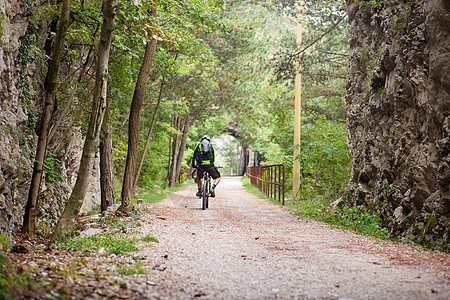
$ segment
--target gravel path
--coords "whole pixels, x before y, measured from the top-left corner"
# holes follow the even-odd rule
[[[270,299],[274,298],[287,299],[450,299],[450,261],[447,256],[425,251],[404,245],[398,245],[331,228],[325,224],[293,216],[285,209],[246,193],[240,182],[240,178],[224,177],[217,190],[217,197],[210,199],[210,209],[201,210],[201,200],[195,197],[196,187],[191,186],[170,196],[161,203],[146,206],[149,214],[144,215],[146,225],[139,228],[140,234],[151,234],[159,239],[159,243],[143,251],[144,261],[153,267],[139,287],[131,282],[130,289],[138,289],[148,298],[179,299]]]

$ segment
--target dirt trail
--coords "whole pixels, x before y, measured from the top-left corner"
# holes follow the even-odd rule
[[[155,247],[144,249],[144,261],[154,268],[145,277],[145,286],[130,282],[130,288],[141,292],[144,297],[170,299],[269,299],[273,298],[288,299],[450,299],[450,262],[448,257],[407,246],[378,241],[374,239],[339,230],[317,222],[298,218],[288,213],[285,209],[246,193],[240,183],[240,178],[224,178],[217,190],[217,197],[210,200],[210,209],[201,210],[201,201],[194,196],[197,189],[193,186],[172,195],[160,204],[148,205],[148,224],[139,228],[140,234],[151,234],[160,240]]]

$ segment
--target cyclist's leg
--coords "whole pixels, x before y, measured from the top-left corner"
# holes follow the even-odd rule
[[[211,197],[215,197],[215,189],[218,183],[220,182],[221,178],[220,172],[218,171],[217,167],[214,166],[210,168],[209,167],[208,171],[211,176],[214,180],[214,182],[211,188],[211,192],[210,193]]]
[[[203,170],[198,169],[197,172],[196,182],[197,184],[198,190],[196,194],[197,197],[201,197],[202,195],[202,184]]]
[[[197,187],[200,188],[201,188],[202,182],[202,178],[199,176],[197,176],[195,182],[197,183]]]
[[[214,166],[208,170],[209,172],[209,173],[214,180],[214,186],[217,186],[219,183],[221,179],[221,175],[216,166]]]

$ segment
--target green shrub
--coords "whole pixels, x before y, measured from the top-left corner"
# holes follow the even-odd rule
[[[378,214],[365,211],[362,206],[337,208],[330,212],[325,205],[312,202],[305,205],[300,205],[302,208],[297,214],[302,217],[310,217],[320,221],[325,222],[344,229],[349,229],[361,234],[373,236],[384,239],[390,238],[388,237],[387,230],[381,226],[382,220]]]
[[[48,181],[54,183],[59,182],[63,182],[66,178],[60,174],[59,170],[58,169],[60,162],[60,160],[56,157],[54,153],[49,153],[47,157],[45,159],[43,167],[44,167],[44,172]]]

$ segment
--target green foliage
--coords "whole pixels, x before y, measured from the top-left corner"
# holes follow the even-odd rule
[[[146,236],[141,238],[141,240],[146,242],[151,243],[149,242],[159,243],[159,240],[156,238],[150,235],[148,235]]]
[[[181,133],[171,122],[173,116],[195,115],[194,122],[202,122],[206,116],[201,110],[212,105],[211,90],[215,88],[211,73],[214,68],[214,58],[209,47],[202,38],[206,33],[222,29],[217,17],[221,6],[215,1],[166,1],[120,1],[117,13],[117,29],[111,56],[120,58],[112,60],[110,65],[111,81],[107,96],[113,101],[111,106],[114,135],[117,140],[114,150],[115,171],[120,180],[127,156],[127,147],[126,134],[121,135],[117,128],[121,127],[129,113],[130,102],[133,96],[136,80],[143,54],[144,42],[150,37],[158,39],[158,44],[151,72],[151,80],[146,93],[147,99],[142,110],[141,123],[144,130],[140,131],[139,161],[148,133],[147,129],[152,122],[155,105],[160,96],[162,101],[158,113],[157,120],[143,164],[138,183],[139,192],[150,190],[155,186],[165,187],[167,178],[171,137]],[[149,15],[150,7],[156,10],[156,18]]]
[[[415,237],[408,236],[402,237],[400,242],[403,243],[411,244],[415,246],[423,247],[430,250],[440,251],[445,253],[450,254],[450,238],[448,234],[445,234],[441,237],[437,239],[430,239],[430,236],[427,237],[425,234],[418,233]]]
[[[0,299],[14,299],[8,291],[11,287],[18,286],[22,286],[28,288],[31,286],[30,282],[30,278],[28,274],[24,272],[22,268],[16,268],[14,264],[12,264],[4,254],[0,250]],[[7,244],[7,240],[5,236],[0,235],[0,244],[4,251],[12,248]]]
[[[287,202],[286,204],[290,207],[295,208],[299,217],[312,218],[322,222],[325,222],[340,228],[352,230],[360,234],[372,236],[383,239],[390,239],[390,238],[386,229],[382,227],[382,220],[378,214],[364,210],[363,206],[351,207],[338,207],[333,210],[329,210],[329,204],[325,203],[322,199],[311,199],[307,201]],[[242,180],[243,185],[247,191],[263,199],[268,199],[265,195],[252,185],[247,177],[243,177]],[[272,199],[271,201],[276,204],[279,204],[278,201]]]
[[[14,299],[10,293],[8,292],[10,288],[18,286],[24,287],[28,289],[33,285],[30,282],[30,276],[21,269],[17,269],[9,264],[9,262],[4,263],[0,262],[1,271],[0,274],[0,299]]]
[[[66,178],[60,174],[59,169],[60,160],[58,159],[54,153],[49,153],[45,159],[44,164],[44,172],[47,180],[52,183],[61,182],[62,182],[67,179]]]
[[[1,245],[3,250],[8,250],[12,248],[8,245],[7,241],[7,238],[5,236],[1,235],[0,236],[0,245]]]
[[[334,211],[329,211],[327,206],[323,205],[323,203],[319,201],[303,201],[297,204],[299,211],[296,215],[303,217],[310,217],[322,222],[325,222],[344,229],[349,229],[361,234],[373,236],[383,239],[388,239],[389,237],[386,229],[382,227],[382,220],[378,214],[370,212],[364,210],[362,206],[350,207],[345,206],[341,208],[337,207]]]
[[[159,189],[158,187],[155,191],[152,186],[148,188],[142,187],[138,187],[137,190],[137,197],[141,198],[144,201],[148,203],[156,203],[160,202],[164,199],[170,194],[177,191],[181,190],[186,187],[182,184],[172,188]]]
[[[91,250],[98,250],[102,248],[104,249],[106,255],[112,255],[110,254],[121,255],[127,255],[131,252],[140,251],[137,247],[132,244],[136,241],[136,239],[125,234],[107,234],[103,235],[96,235],[85,237],[78,237],[67,240],[57,244],[63,249],[72,249],[84,251],[87,255]]]
[[[137,262],[132,266],[121,267],[117,270],[119,274],[127,276],[137,274],[144,274],[148,273],[144,268],[143,270],[144,263],[142,262]]]
[[[19,55],[17,59],[16,63],[20,65],[21,69],[19,74],[18,85],[22,92],[20,96],[21,102],[22,107],[26,108],[26,110],[31,112],[33,111],[32,107],[34,103],[37,99],[37,95],[32,93],[31,85],[28,79],[28,73],[27,68],[29,63],[35,62],[37,59],[36,53],[38,50],[36,46],[36,33],[39,27],[37,24],[31,23],[27,26],[27,30],[21,41],[19,49]],[[35,121],[33,119],[29,124],[31,131],[33,131],[35,125]]]
[[[300,199],[308,200],[322,198],[325,203],[329,203],[340,197],[345,185],[348,181],[351,168],[350,159],[346,142],[346,131],[345,124],[341,123],[334,123],[327,121],[320,121],[313,124],[308,124],[302,127],[302,145],[300,154],[301,166],[301,180]]]
[[[360,5],[367,6],[369,6],[375,8],[383,6],[384,2],[384,0],[363,0],[365,1],[358,0],[354,0],[354,2]]]
[[[247,192],[248,192],[262,199],[268,199],[273,201],[273,202],[278,204],[278,201],[275,202],[275,200],[269,198],[256,187],[251,184],[249,179],[245,176],[243,176],[241,180],[242,183]]]
[[[3,29],[3,24],[5,20],[5,18],[3,14],[4,13],[0,13],[0,39],[2,39],[4,30]]]

